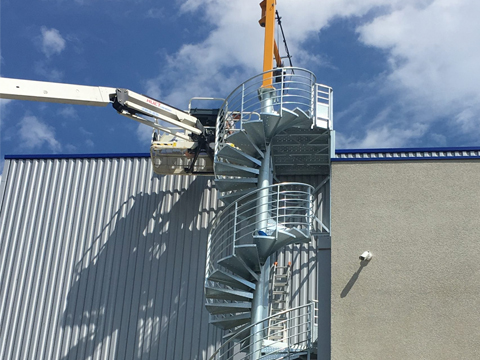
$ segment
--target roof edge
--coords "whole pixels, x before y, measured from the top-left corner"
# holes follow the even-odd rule
[[[480,147],[444,147],[440,148],[395,148],[373,149],[348,149],[336,150],[335,158],[331,160],[335,162],[350,161],[386,161],[409,160],[451,160],[480,159]]]
[[[150,157],[150,153],[114,153],[104,154],[98,154],[37,154],[15,155],[5,155],[3,159],[13,159],[17,160],[26,159],[77,159],[108,158],[141,158]]]
[[[336,149],[335,156],[331,161],[350,161],[389,160],[410,160],[415,159],[419,160],[444,159],[480,159],[480,146],[476,147],[436,147],[414,148],[392,148],[360,149]],[[97,153],[95,154],[35,154],[7,155],[3,156],[6,160],[11,159],[17,160],[26,159],[70,159],[131,158],[141,158],[150,157],[150,153]]]

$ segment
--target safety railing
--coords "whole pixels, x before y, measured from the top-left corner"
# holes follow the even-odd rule
[[[210,358],[210,360],[268,360],[291,359],[303,354],[307,355],[312,352],[317,342],[318,332],[318,306],[317,302],[310,302],[310,303],[287,310],[266,318],[259,322],[240,329],[224,343],[220,346]],[[283,322],[286,324],[282,340],[273,340],[269,339],[267,327],[260,327],[261,336],[258,336],[253,329],[258,328],[257,324],[262,324],[266,326],[271,319],[277,319],[276,324]],[[257,339],[255,343],[253,339]]]
[[[278,236],[278,232],[287,231],[295,228],[310,237],[315,216],[314,207],[313,186],[301,183],[280,183],[256,190],[240,198],[235,202],[226,207],[216,218],[211,227],[208,240],[206,271],[206,279],[217,267],[217,261],[227,256],[235,254],[235,245],[253,244],[253,236],[261,234]]]
[[[259,120],[261,113],[266,111],[265,103],[262,99],[262,93],[268,92],[268,102],[269,100],[268,112],[282,115],[283,109],[293,110],[300,109],[313,119],[317,110],[316,101],[318,101],[315,87],[316,81],[315,75],[311,72],[302,68],[284,67],[286,68],[276,69],[258,75],[248,80],[235,89],[227,98],[222,105],[220,109],[219,116],[217,120],[215,152],[217,154],[226,143],[225,138],[233,132],[241,130],[244,122],[249,121]],[[272,88],[262,88],[264,74],[268,74],[273,83]]]
[[[333,130],[333,90],[331,87],[321,84],[316,84],[316,89],[315,93],[316,99],[316,108],[315,125],[319,127],[326,128]]]

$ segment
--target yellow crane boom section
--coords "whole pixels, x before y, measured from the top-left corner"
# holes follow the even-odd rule
[[[276,4],[276,0],[263,0],[260,4],[262,11],[262,16],[259,22],[262,27],[265,27],[264,56],[263,72],[267,72],[273,69],[273,59],[275,58],[277,67],[281,67],[281,59],[278,48],[274,38],[275,26]],[[263,75],[263,82],[262,87],[272,87],[273,80],[271,74],[267,73]]]

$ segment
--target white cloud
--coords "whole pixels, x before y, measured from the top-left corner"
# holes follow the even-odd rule
[[[206,38],[199,43],[183,45],[177,52],[166,57],[158,76],[146,81],[147,93],[181,107],[190,97],[199,95],[210,96],[226,95],[243,81],[262,71],[264,29],[255,21],[261,17],[261,10],[258,2],[246,2],[242,0],[221,1],[217,0],[185,0],[180,8],[182,13],[199,12],[195,15],[202,21],[211,25],[212,29]],[[295,65],[303,67],[313,64],[331,67],[335,65],[327,63],[321,56],[305,51],[303,46],[310,35],[315,35],[333,19],[337,17],[361,16],[376,8],[385,7],[392,8],[401,3],[415,3],[417,0],[342,0],[327,0],[320,2],[316,0],[279,1],[278,8],[280,15],[284,16],[283,23],[291,52],[295,54]]]
[[[163,8],[151,8],[146,12],[145,17],[155,19],[164,19],[166,15],[165,14],[165,9]]]
[[[36,117],[31,115],[26,115],[21,119],[20,124],[20,128],[19,132],[20,140],[22,141],[21,146],[28,149],[33,149],[40,148],[45,145],[53,151],[61,151],[61,144],[57,141],[55,137],[55,133],[54,129],[43,122]]]
[[[182,11],[194,11],[201,7],[205,12],[202,20],[209,22],[213,29],[204,41],[196,44],[185,44],[174,54],[169,55],[162,64],[159,76],[147,81],[146,85],[148,93],[155,97],[161,96],[163,100],[173,105],[185,107],[189,98],[197,95],[208,96],[225,95],[239,84],[239,79],[244,79],[248,76],[261,72],[262,56],[262,44],[260,39],[262,35],[262,28],[253,21],[253,25],[251,21],[260,15],[260,8],[256,2],[246,2],[238,0],[224,1],[220,2],[207,0],[202,3],[198,1],[187,1],[182,7]]]
[[[434,0],[422,7],[405,6],[385,15],[378,17],[368,24],[361,26],[358,30],[361,40],[367,45],[387,50],[391,69],[383,88],[388,89],[393,101],[404,104],[404,118],[409,110],[418,109],[418,113],[410,114],[410,121],[432,126],[439,121],[448,121],[447,125],[454,130],[451,134],[461,136],[464,142],[478,143],[480,119],[480,96],[477,85],[480,81],[480,73],[477,69],[480,62],[480,24],[477,18],[480,11],[480,3],[473,0]],[[431,140],[444,144],[445,140],[437,135]]]
[[[36,74],[50,81],[58,82],[61,81],[64,76],[64,72],[53,68],[49,68],[49,67],[46,62],[42,61],[39,61],[35,63],[34,69]]]
[[[322,56],[307,51],[308,40],[317,35],[334,20],[340,18],[355,18],[359,39],[364,45],[382,50],[388,59],[389,71],[370,80],[363,98],[356,99],[357,114],[371,114],[352,121],[344,110],[343,120],[361,127],[354,137],[348,134],[343,137],[343,143],[361,146],[403,146],[414,143],[428,134],[428,129],[441,118],[450,120],[449,126],[457,126],[457,131],[469,137],[480,118],[480,96],[477,89],[480,78],[480,72],[476,70],[480,61],[480,22],[476,21],[480,10],[480,2],[473,0],[333,0],[299,0],[277,2],[291,52],[295,56],[294,65],[303,67],[320,66],[328,69],[336,66],[324,60]],[[176,53],[168,55],[158,76],[145,82],[148,93],[176,106],[184,106],[190,97],[199,95],[210,96],[226,95],[248,77],[261,72],[263,37],[263,29],[254,21],[260,17],[258,2],[206,0],[185,0],[180,8],[182,13],[194,13],[211,26],[212,30],[202,42],[183,45]],[[383,97],[389,103],[372,116],[375,98]],[[445,142],[440,133],[432,141]]]
[[[411,6],[406,6],[389,14],[377,18],[370,23],[359,28],[361,39],[367,45],[381,48],[389,51],[389,58],[392,70],[388,80],[399,89],[409,92],[403,95],[411,100],[424,102],[436,112],[451,112],[452,108],[470,101],[479,102],[478,84],[480,79],[480,72],[477,71],[480,58],[480,25],[477,18],[480,11],[480,2],[473,0],[437,0],[422,9]]]
[[[58,110],[57,113],[65,118],[70,120],[77,119],[79,118],[77,110],[72,106],[65,106]]]
[[[136,131],[137,138],[141,141],[139,142],[146,144],[146,147],[149,146],[152,138],[152,128],[148,126],[141,124],[139,124]]]
[[[42,25],[41,30],[40,42],[42,52],[44,53],[46,57],[50,57],[54,55],[60,54],[66,47],[66,42],[58,30],[53,28],[49,29]]]
[[[13,100],[5,99],[0,99],[0,109],[4,109],[8,103],[12,101]]]
[[[6,112],[7,112],[7,104],[11,102],[11,100],[5,99],[0,99],[0,129],[2,125],[3,125]]]
[[[0,99],[0,115],[2,110],[3,111],[4,111],[8,103],[9,103],[13,100],[5,99]]]

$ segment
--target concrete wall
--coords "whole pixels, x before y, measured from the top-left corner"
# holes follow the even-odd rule
[[[332,359],[382,359],[480,359],[480,164],[479,160],[461,161],[430,161],[353,162],[333,163],[332,183]],[[368,265],[361,264],[358,257],[364,250],[369,250],[375,255]]]

